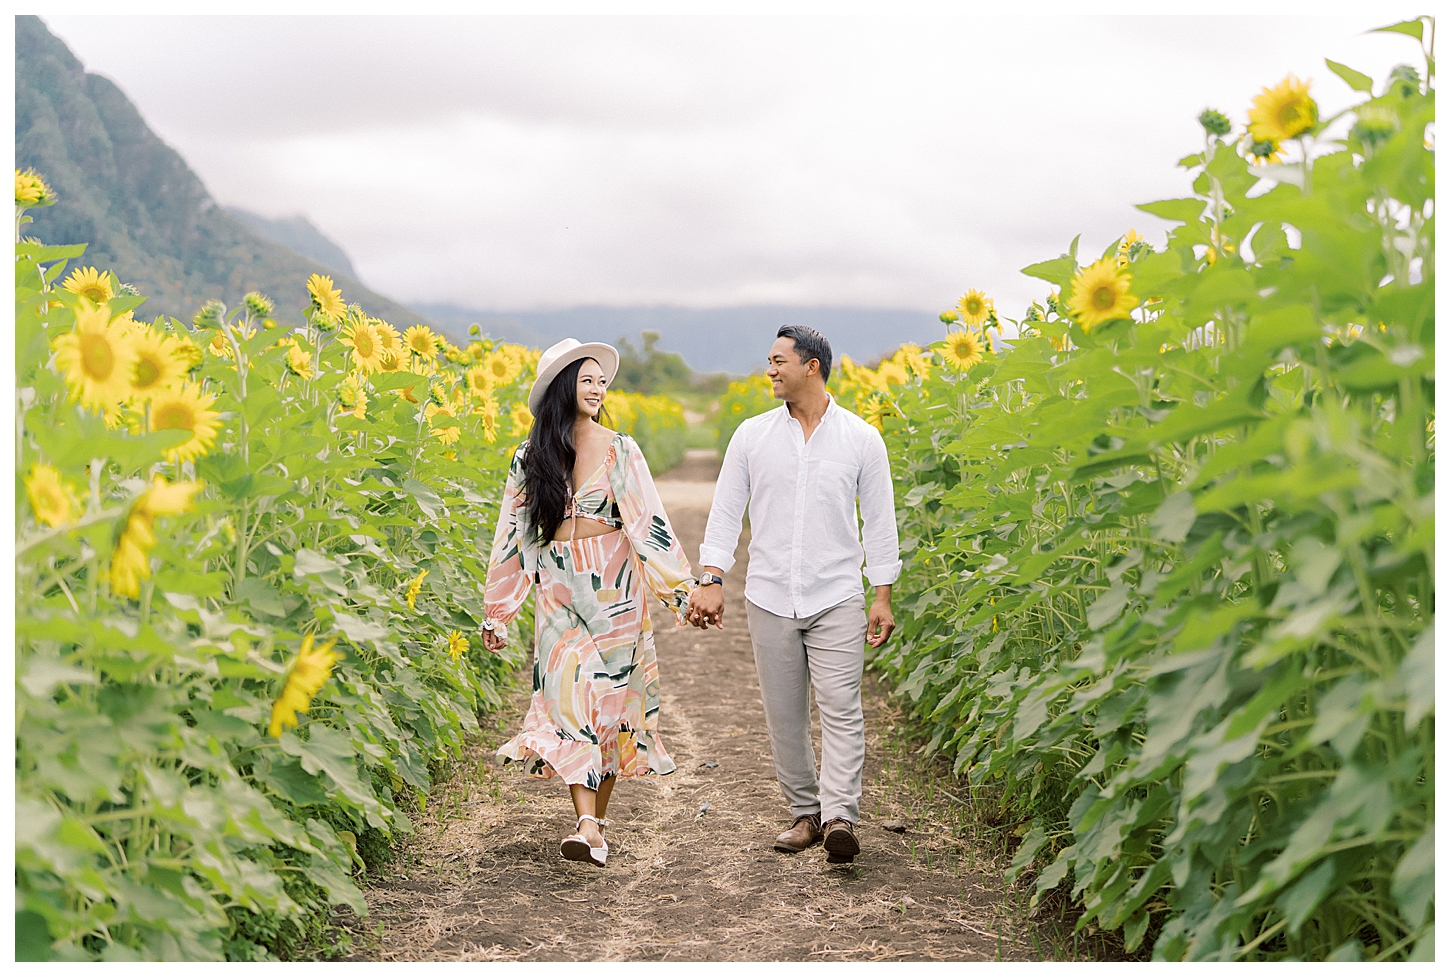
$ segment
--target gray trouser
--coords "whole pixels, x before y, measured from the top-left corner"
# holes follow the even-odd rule
[[[866,627],[865,598],[861,594],[805,619],[780,617],[746,600],[747,614],[778,781],[795,817],[819,812],[823,821],[842,817],[854,824],[858,821],[865,747],[861,691]],[[809,689],[813,686],[821,724],[822,762],[818,780],[811,738]]]

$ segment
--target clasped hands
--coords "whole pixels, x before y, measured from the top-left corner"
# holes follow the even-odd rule
[[[704,586],[697,586],[691,593],[684,616],[687,623],[702,629],[707,629],[712,625],[723,630],[724,599],[723,584],[712,584]]]
[[[724,598],[723,585],[713,584],[708,586],[698,586],[692,592],[684,615],[687,623],[702,629],[708,629],[712,625],[723,630]],[[891,587],[887,585],[876,587],[876,596],[868,612],[866,642],[873,647],[880,647],[889,639],[895,628],[894,616],[891,609]],[[720,571],[710,568],[718,576]]]

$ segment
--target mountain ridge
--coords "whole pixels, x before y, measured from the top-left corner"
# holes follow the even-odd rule
[[[837,362],[843,353],[860,362],[870,362],[907,341],[924,345],[942,338],[945,329],[934,314],[919,309],[828,306],[755,305],[705,309],[666,305],[621,307],[577,305],[566,309],[504,312],[474,309],[455,304],[419,302],[414,305],[451,335],[462,336],[472,322],[496,338],[546,347],[565,337],[611,343],[622,336],[636,342],[643,331],[659,332],[659,349],[681,354],[693,370],[705,373],[723,371],[740,375],[760,370],[779,326],[790,323],[811,326],[827,336]]]
[[[430,321],[412,309],[366,288],[353,276],[258,234],[218,205],[182,157],[155,134],[120,88],[103,76],[87,72],[67,46],[33,15],[16,16],[16,167],[39,171],[57,193],[58,204],[31,212],[34,222],[26,232],[50,244],[88,244],[82,263],[109,269],[149,298],[137,313],[144,317],[166,314],[188,320],[204,302],[217,297],[234,306],[247,291],[259,290],[276,300],[280,315],[298,314],[309,303],[304,283],[311,273],[331,274],[347,301],[360,303],[369,313],[403,325]]]

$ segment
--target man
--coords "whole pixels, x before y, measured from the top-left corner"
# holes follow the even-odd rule
[[[860,849],[856,836],[865,749],[864,723],[860,693],[865,643],[879,648],[894,630],[890,591],[901,570],[888,456],[881,435],[865,421],[836,404],[825,389],[833,358],[828,340],[812,328],[782,326],[768,356],[767,376],[783,406],[742,422],[727,448],[700,552],[703,572],[686,613],[691,624],[723,627],[724,596],[720,578],[731,568],[747,504],[752,528],[745,593],[747,615],[778,780],[795,820],[775,841],[776,850],[795,854],[822,840],[830,863],[851,862]],[[820,717],[823,758],[818,778],[811,740],[809,691],[813,686]],[[875,596],[868,616],[862,582],[862,557]],[[858,498],[865,538],[857,521]]]

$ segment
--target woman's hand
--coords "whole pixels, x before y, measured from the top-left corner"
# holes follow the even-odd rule
[[[491,630],[480,629],[481,637],[485,648],[492,653],[500,651],[506,646],[506,636],[502,624]]]

